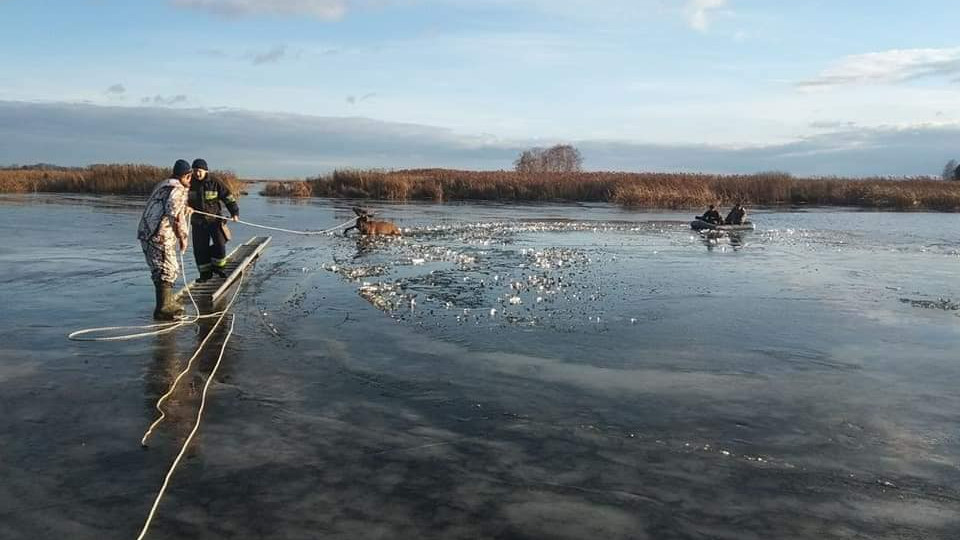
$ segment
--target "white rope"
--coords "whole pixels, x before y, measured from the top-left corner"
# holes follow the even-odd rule
[[[179,254],[185,287],[196,314],[172,322],[135,326],[116,326],[102,327],[79,330],[68,334],[68,339],[75,341],[96,342],[127,341],[146,337],[166,334],[184,326],[193,324],[202,319],[219,317],[225,312],[218,312],[202,315],[190,290],[186,277],[186,268],[182,252]],[[320,231],[299,231],[262,225],[238,220],[236,222],[258,228],[309,236],[329,234],[351,223],[356,219],[351,219],[337,226]],[[112,336],[98,336],[98,334],[129,330],[144,330],[146,331]],[[220,215],[208,213],[197,210],[191,210],[194,213],[227,221],[232,219]]]
[[[111,341],[130,340],[148,336],[165,334],[183,326],[195,323],[202,319],[217,317],[216,321],[188,361],[184,369],[178,374],[165,394],[159,398],[154,408],[161,414],[148,428],[141,440],[141,444],[145,446],[156,427],[167,417],[162,406],[175,390],[179,382],[192,368],[193,363],[211,338],[239,296],[245,272],[241,271],[234,294],[224,310],[202,316],[187,282],[183,253],[179,252],[179,258],[187,293],[196,312],[196,315],[172,322],[139,326],[122,326],[97,328],[77,331],[67,335],[69,339],[77,341]],[[216,375],[223,358],[227,344],[234,330],[235,314],[231,319],[231,324],[222,344],[218,358],[209,375],[201,393],[201,401],[193,427],[168,471],[137,539],[142,540],[146,535],[172,477],[199,428],[206,403],[209,388]],[[158,329],[133,334],[105,337],[79,337],[92,333],[106,331],[127,330],[131,329]]]
[[[218,317],[216,321],[188,361],[184,369],[178,374],[165,394],[158,399],[154,408],[161,414],[149,427],[141,439],[141,445],[146,446],[149,438],[167,416],[162,406],[173,393],[181,379],[191,370],[194,362],[214,334],[226,315],[232,307],[239,295],[245,272],[241,271],[234,293],[230,301],[223,310],[202,316],[187,282],[183,253],[179,252],[179,256],[183,278],[187,293],[197,314],[175,322],[139,326],[107,327],[77,331],[68,336],[71,340],[84,341],[109,341],[130,340],[148,336],[165,334],[183,326],[195,323],[204,318]],[[224,338],[218,358],[209,375],[201,395],[201,401],[193,427],[168,471],[137,539],[141,540],[145,537],[173,475],[199,428],[206,403],[208,391],[220,365],[228,342],[233,333],[236,315],[231,318],[230,329]],[[160,328],[156,330],[125,335],[108,337],[77,337],[83,335],[100,331],[114,331],[124,329],[151,329]]]
[[[188,447],[198,430],[201,422],[207,399],[207,395],[210,385],[214,380],[218,369],[223,358],[227,343],[233,332],[236,315],[231,318],[231,324],[222,346],[217,360],[212,369],[202,390],[201,401],[194,425],[167,473],[139,535],[136,540],[143,540],[147,533],[161,501],[175,471],[186,452]]]
[[[186,278],[186,269],[182,252],[179,252],[179,259],[185,288],[195,311],[195,315],[187,316],[172,322],[135,326],[119,326],[92,328],[75,331],[69,334],[67,338],[74,341],[95,342],[127,341],[146,337],[166,334],[184,326],[193,324],[202,319],[222,316],[226,312],[223,311],[202,315],[194,297],[193,296]],[[84,337],[93,334],[109,332],[125,331],[126,330],[146,330],[148,331],[102,337],[94,335],[94,337]]]
[[[167,417],[161,406],[172,394],[176,388],[180,380],[191,370],[193,363],[200,353],[234,303],[239,294],[244,275],[241,271],[236,290],[232,298],[224,310],[218,312],[219,317],[188,361],[184,368],[177,376],[174,380],[166,393],[160,397],[155,405],[155,409],[161,414],[150,426],[145,433],[141,440],[141,445],[147,447],[147,442],[154,430]]]
[[[331,233],[355,221],[355,217],[341,224],[331,228],[319,231],[300,231],[257,224],[240,220],[234,220],[230,218],[216,214],[212,214],[197,210],[193,210],[193,213],[227,221],[232,221],[254,227],[264,229],[289,233],[299,235],[322,235]]]
[[[242,270],[234,295],[223,311],[202,315],[187,281],[185,264],[182,251],[179,256],[185,288],[193,306],[196,314],[173,322],[136,326],[120,326],[85,329],[69,333],[68,339],[76,341],[122,341],[166,334],[184,326],[197,323],[201,319],[217,317],[216,321],[188,361],[184,369],[178,374],[165,394],[159,398],[155,406],[160,415],[148,428],[141,440],[144,447],[155,429],[167,417],[162,406],[175,390],[180,381],[191,369],[194,362],[233,305],[239,295],[244,275]],[[231,318],[231,324],[222,344],[218,358],[212,369],[202,390],[201,399],[194,425],[169,469],[137,539],[144,540],[162,499],[175,472],[200,426],[207,399],[209,388],[215,377],[223,358],[227,344],[234,331],[236,315]],[[254,227],[300,235],[321,235],[331,233],[353,222],[351,219],[335,227],[321,231],[299,231],[262,225],[236,220],[236,222]],[[147,330],[142,332],[102,337],[88,335],[106,332],[126,331],[127,330]],[[193,212],[223,220],[230,219],[200,211]]]

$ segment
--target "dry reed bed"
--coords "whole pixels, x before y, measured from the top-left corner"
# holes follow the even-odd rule
[[[71,193],[114,194],[147,195],[159,181],[169,178],[171,172],[169,168],[132,164],[112,164],[108,165],[93,165],[83,168],[64,170],[36,169],[0,169],[0,193],[66,192]],[[212,171],[211,174],[225,181],[235,193],[240,194],[243,190],[243,184],[231,171]]]
[[[684,208],[701,207],[711,203],[726,205],[741,201],[749,205],[790,205],[799,204],[853,206],[904,210],[923,209],[946,211],[960,211],[960,182],[904,178],[897,179],[877,178],[857,179],[835,178],[804,179],[777,172],[748,175],[589,172],[569,173],[522,173],[510,171],[463,171],[443,169],[390,171],[370,170],[342,170],[304,181],[272,182],[261,193],[268,196],[307,197],[311,196],[391,200],[471,200],[611,202],[627,206],[659,208]]]

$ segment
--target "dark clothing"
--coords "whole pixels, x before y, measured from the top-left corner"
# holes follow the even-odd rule
[[[226,263],[226,246],[227,240],[223,230],[224,221],[213,217],[194,214],[191,218],[192,238],[193,250],[198,270],[202,273],[209,272],[213,268],[222,268]],[[221,215],[222,204],[226,206],[231,216],[239,216],[239,209],[236,199],[229,189],[222,181],[215,179],[208,175],[203,181],[194,180],[191,184],[189,194],[189,204],[191,208],[211,214]]]
[[[221,215],[221,203],[225,205],[231,216],[239,216],[239,208],[235,197],[227,186],[222,181],[215,179],[209,175],[202,181],[195,180],[191,183],[188,202],[191,208],[212,214]],[[194,215],[192,220],[220,221],[215,218],[206,216]]]
[[[180,159],[175,162],[173,170],[173,178],[179,178],[192,171],[192,169],[189,163],[184,160]]]
[[[193,220],[191,230],[193,250],[198,270],[202,273],[210,272],[214,268],[223,268],[226,263],[226,246],[227,240],[223,231],[223,223],[219,220],[212,222]]]
[[[722,224],[723,222],[721,217],[718,211],[714,209],[715,210],[709,210],[698,218],[704,221],[709,223],[718,224]]]
[[[725,220],[725,224],[732,225],[739,225],[743,224],[746,213],[742,207],[734,207],[728,214]]]

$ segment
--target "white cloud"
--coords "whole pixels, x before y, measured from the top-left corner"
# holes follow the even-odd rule
[[[305,15],[324,20],[336,20],[342,18],[348,10],[348,0],[171,0],[175,6],[202,10],[225,16],[242,16],[266,14],[271,15]]]
[[[435,3],[445,7],[454,6],[460,9],[489,9],[490,5],[515,9],[533,9],[555,16],[567,17],[578,20],[592,20],[605,22],[648,19],[669,13],[671,17],[676,15],[681,0],[606,0],[599,2],[592,0],[472,0],[168,0],[173,6],[204,11],[222,16],[235,17],[264,15],[307,16],[330,21],[339,20],[350,12],[360,9],[376,9],[394,5],[406,6]],[[727,5],[729,0],[684,0],[683,15],[691,27],[699,31],[706,31],[710,23],[711,13]]]
[[[809,124],[810,127],[817,130],[832,130],[853,129],[857,127],[857,123],[853,121],[822,120],[821,120],[817,121],[814,121]]]
[[[142,104],[149,104],[170,106],[185,103],[188,101],[187,95],[181,94],[170,96],[164,96],[159,94],[152,97],[144,97],[140,100]]]
[[[120,95],[126,93],[126,89],[123,84],[118,83],[114,84],[107,88],[105,92],[108,94],[116,95]]]
[[[824,71],[816,78],[798,83],[802,87],[824,87],[855,84],[884,83],[896,83],[926,77],[935,77],[956,78],[960,73],[960,47],[939,49],[899,49],[848,56],[843,58]]]
[[[709,18],[710,12],[726,6],[727,0],[689,0],[684,11],[690,26],[696,30],[703,32],[708,29],[710,22]]]

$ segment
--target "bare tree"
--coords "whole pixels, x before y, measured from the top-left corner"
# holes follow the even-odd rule
[[[579,151],[571,145],[556,145],[548,150],[546,154],[546,158],[548,170],[555,172],[568,172],[581,171],[583,159]]]
[[[514,163],[515,170],[519,172],[572,172],[581,170],[583,159],[579,151],[571,145],[556,145],[548,149],[537,147],[523,151]]]
[[[515,170],[518,172],[534,172],[542,170],[544,149],[537,147],[523,151],[514,163]]]
[[[945,180],[956,180],[960,179],[957,176],[958,172],[957,169],[959,164],[956,159],[950,159],[944,167],[942,174],[942,178]]]

